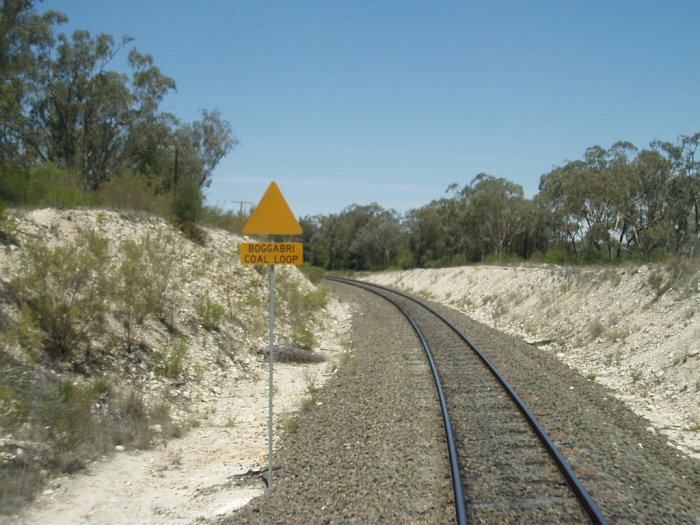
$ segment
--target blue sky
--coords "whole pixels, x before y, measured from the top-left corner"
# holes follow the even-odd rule
[[[157,66],[176,80],[178,89],[161,107],[187,122],[197,119],[201,108],[221,110],[241,144],[216,168],[208,195],[209,203],[238,210],[234,201],[258,201],[271,181],[277,182],[296,216],[335,213],[352,204],[376,203],[403,212],[443,196],[449,183],[467,184],[480,171],[522,184],[527,196],[536,194],[541,175],[569,160],[579,159],[587,147],[627,140],[642,148],[654,139],[671,140],[700,131],[700,30],[700,2],[675,0],[390,1],[386,0],[265,1],[261,0],[43,0],[38,9],[63,11],[71,20],[64,30],[79,28],[134,38],[133,47],[153,55]]]

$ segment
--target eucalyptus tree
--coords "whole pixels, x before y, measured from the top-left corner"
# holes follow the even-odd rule
[[[6,180],[10,168],[20,166],[28,182],[30,169],[42,163],[47,163],[66,170],[77,179],[85,192],[95,191],[125,172],[139,172],[147,177],[155,191],[167,192],[178,185],[178,176],[192,181],[198,189],[210,185],[213,169],[236,144],[230,125],[218,111],[202,110],[201,119],[191,123],[183,123],[172,114],[160,112],[159,105],[176,87],[175,81],[161,72],[154,64],[153,58],[134,49],[128,53],[127,73],[115,71],[111,63],[132,41],[127,36],[118,41],[108,34],[93,35],[87,30],[78,30],[69,35],[56,33],[56,27],[67,19],[59,13],[37,14],[33,0],[5,0],[0,7],[0,72],[0,165]],[[0,191],[7,193],[4,181]]]
[[[408,238],[408,245],[413,255],[415,264],[421,267],[439,265],[447,265],[458,261],[465,262],[470,260],[469,244],[473,239],[464,231],[463,214],[463,208],[455,198],[443,198],[435,200],[417,209],[411,210],[406,214],[405,221]]]
[[[671,193],[670,185],[672,174],[671,162],[657,151],[653,150],[641,150],[631,165],[632,170],[627,185],[628,204],[623,210],[626,222],[629,226],[628,244],[634,243],[643,257],[649,259],[653,251],[660,247],[673,251],[674,232],[671,224],[668,220],[668,215]]]
[[[479,243],[480,256],[483,261],[487,255],[494,254],[500,259],[502,255],[513,253],[515,240],[525,232],[527,205],[522,186],[502,178],[498,178],[484,173],[478,173],[469,185],[465,185],[459,193],[465,205],[467,231],[478,239]]]
[[[33,0],[4,0],[0,5],[0,167],[6,169],[17,167],[26,169],[38,159],[49,160],[41,157],[40,141],[35,135],[33,108],[43,96],[43,86],[44,66],[55,43],[54,28],[67,20],[64,15],[51,11],[39,16],[35,11]]]

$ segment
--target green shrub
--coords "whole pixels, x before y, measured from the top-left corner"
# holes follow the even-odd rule
[[[199,320],[203,327],[208,330],[218,330],[225,313],[223,307],[211,299],[207,293],[206,295],[195,304],[195,311],[199,318]]]
[[[89,204],[89,197],[82,191],[79,177],[50,162],[46,162],[31,170],[26,190],[26,200],[28,205],[53,207],[58,208],[72,208]]]
[[[203,233],[198,225],[204,215],[203,200],[203,196],[197,183],[193,180],[185,178],[173,192],[170,209],[173,222],[189,239],[199,242],[202,241]]]
[[[78,460],[76,454],[79,446],[89,441],[95,434],[94,426],[96,422],[92,416],[92,408],[95,398],[94,391],[89,384],[83,385],[78,385],[69,380],[63,380],[58,382],[53,391],[49,391],[48,395],[40,406],[40,422],[47,430],[47,436],[52,445],[54,465],[61,470],[72,467]]]
[[[184,379],[186,375],[186,357],[189,349],[185,340],[180,338],[176,338],[172,342],[168,349],[164,352],[155,352],[152,358],[151,366],[155,373],[160,376],[172,379],[179,378]]]
[[[32,360],[36,362],[40,361],[40,352],[43,338],[40,324],[35,318],[31,309],[26,304],[21,307],[19,321],[14,331],[14,335],[19,346],[25,350]]]
[[[12,219],[8,214],[6,208],[5,204],[0,198],[0,242],[16,242],[16,227]]]
[[[312,265],[308,263],[305,263],[299,266],[299,270],[308,278],[310,282],[316,285],[321,282],[326,272],[324,268]]]
[[[290,274],[280,272],[276,287],[280,297],[280,312],[285,315],[292,329],[292,341],[303,348],[313,348],[317,343],[312,328],[317,312],[324,308],[328,302],[328,288],[324,287],[309,289],[303,289],[299,282],[295,281]]]
[[[136,241],[126,240],[120,244],[119,259],[111,288],[111,298],[115,305],[115,313],[125,330],[125,342],[128,349],[134,345],[135,328],[141,325],[147,317],[153,316],[162,320],[166,319],[169,308],[173,304],[175,260],[174,240],[170,236],[156,237],[146,236]]]
[[[52,248],[42,245],[35,245],[29,250],[24,262],[26,273],[13,281],[12,286],[21,303],[28,306],[44,332],[44,346],[51,357],[62,358],[71,355],[78,349],[89,344],[91,339],[102,333],[103,319],[106,309],[105,296],[108,282],[106,276],[109,259],[107,241],[92,232],[85,232],[69,245]]]
[[[292,333],[291,338],[293,343],[301,348],[310,350],[317,346],[318,342],[314,333],[307,326],[297,323],[292,328]]]
[[[29,179],[29,172],[18,169],[10,169],[0,172],[0,199],[12,205],[27,205],[27,191]]]
[[[244,226],[249,218],[250,214],[242,211],[235,213],[231,211],[225,211],[217,207],[204,206],[201,221],[204,224],[223,229],[232,233],[241,234]]]
[[[134,172],[125,172],[102,186],[97,192],[95,196],[96,201],[100,206],[114,209],[142,211],[158,214],[163,214],[165,210],[165,197],[155,192],[152,181],[145,175]]]

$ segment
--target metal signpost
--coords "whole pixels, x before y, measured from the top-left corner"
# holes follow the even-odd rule
[[[303,263],[303,244],[295,242],[247,242],[240,245],[240,263],[248,265],[266,265],[270,267],[269,280],[270,293],[269,314],[269,353],[268,360],[269,364],[268,411],[268,477],[267,484],[268,490],[272,490],[273,486],[272,448],[273,444],[273,386],[275,309],[274,305],[275,265],[284,264],[299,265]],[[243,229],[244,235],[299,235],[303,233],[300,225],[294,216],[276,183],[272,182]]]

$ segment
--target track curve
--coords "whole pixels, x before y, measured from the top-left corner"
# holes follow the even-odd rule
[[[596,524],[608,523],[599,507],[578,478],[564,456],[533,413],[503,375],[466,335],[426,303],[407,294],[373,284],[334,277],[326,277],[330,280],[362,288],[381,296],[396,306],[410,322],[423,344],[432,368],[438,391],[442,393],[441,374],[451,383],[458,384],[464,380],[464,370],[478,370],[473,361],[474,356],[505,392],[530,429],[530,435],[534,436],[556,467],[555,476],[543,463],[540,450],[528,443],[522,428],[503,427],[501,423],[487,426],[491,428],[491,436],[485,441],[494,444],[494,435],[501,434],[499,444],[502,450],[491,455],[483,453],[485,429],[483,425],[494,413],[508,421],[513,415],[504,415],[507,411],[499,394],[483,396],[493,388],[482,378],[470,377],[470,385],[479,384],[478,388],[449,387],[450,402],[444,402],[455,410],[469,407],[470,415],[458,419],[453,430],[449,414],[443,415],[448,446],[460,449],[454,454],[468,456],[459,459],[460,466],[451,473],[455,484],[462,484],[462,490],[455,487],[457,523],[467,523],[470,515],[475,522],[520,522],[524,519],[546,522],[588,522]],[[556,487],[559,474],[587,519],[582,521],[575,516],[580,512],[572,508],[570,497]],[[509,454],[505,451],[512,447],[511,438],[502,435],[516,434],[520,454]],[[439,325],[449,329],[458,342],[448,340],[433,323],[436,318]],[[459,495],[463,491],[469,504],[469,513],[460,508]],[[478,433],[471,430],[473,419],[483,420]],[[451,444],[452,433],[459,435],[461,442],[459,446]],[[438,358],[433,357],[428,339],[432,337]],[[489,460],[474,460],[470,458],[487,455]],[[422,327],[435,332],[427,338]],[[483,471],[486,475],[473,475],[475,471]],[[488,406],[487,410],[475,410],[480,406]],[[512,478],[526,479],[525,484]],[[462,470],[469,483],[462,480]],[[482,416],[474,416],[477,411],[483,412]],[[514,471],[509,475],[506,466]],[[507,456],[506,465],[500,463]],[[533,490],[532,486],[539,486],[539,490]],[[508,483],[502,481],[510,476]],[[445,394],[440,393],[441,401]]]

